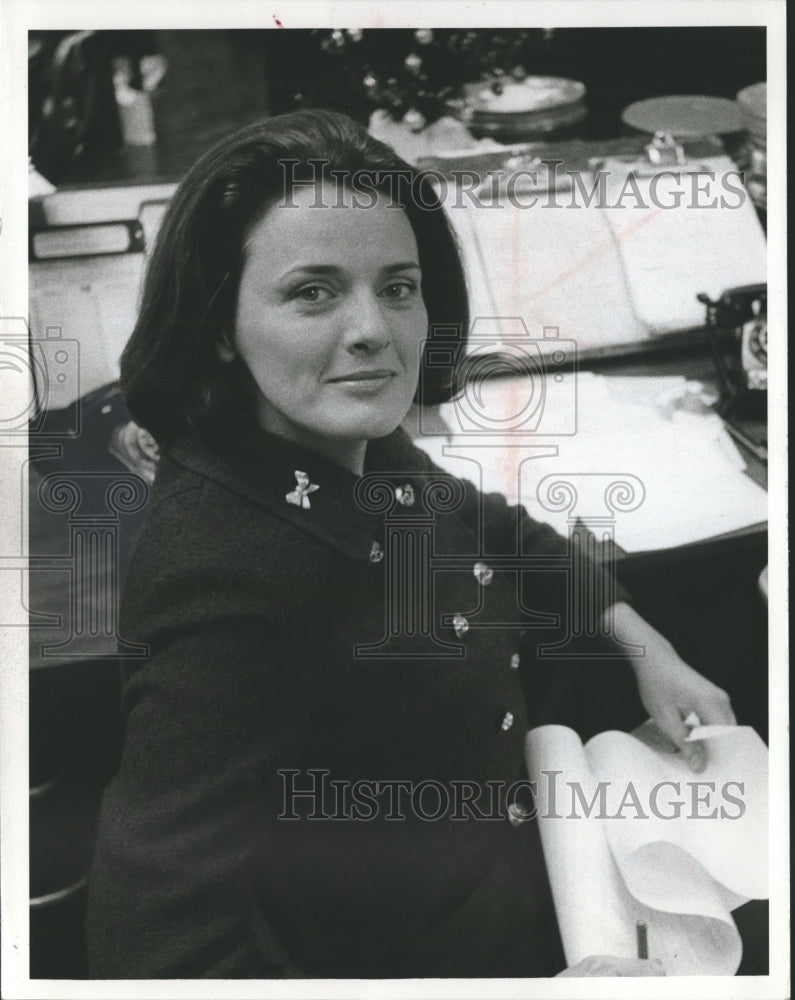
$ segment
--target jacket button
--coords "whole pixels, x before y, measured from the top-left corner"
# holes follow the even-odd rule
[[[457,637],[462,638],[468,631],[470,626],[466,618],[460,614],[456,614],[452,621],[453,627]]]
[[[410,483],[396,488],[395,491],[396,499],[401,505],[409,507],[413,505],[415,501],[415,496],[413,487]]]
[[[514,716],[512,712],[507,711],[504,716],[501,725],[501,731],[506,732],[512,727],[514,720]]]
[[[514,652],[511,657],[510,661],[510,665],[511,669],[518,669],[520,665],[520,655],[518,652]]]
[[[524,808],[516,802],[511,802],[508,807],[507,811],[508,819],[511,825],[515,827],[520,827],[531,817],[532,813]]]
[[[494,571],[488,565],[482,562],[478,562],[474,565],[473,572],[475,577],[481,586],[487,586],[493,581]]]
[[[384,557],[384,552],[382,547],[379,542],[373,540],[369,555],[369,561],[373,564],[380,563]]]

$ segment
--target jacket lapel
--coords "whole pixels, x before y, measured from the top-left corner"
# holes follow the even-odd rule
[[[275,435],[259,431],[247,439],[244,447],[236,446],[223,455],[191,436],[181,437],[169,450],[169,457],[178,464],[243,496],[283,521],[360,561],[370,562],[374,544],[383,545],[383,513],[368,512],[357,499],[356,489],[359,477],[325,458]],[[412,486],[411,473],[418,471],[418,453],[405,433],[399,429],[386,437],[368,443],[365,476],[374,472],[393,486],[397,503]]]

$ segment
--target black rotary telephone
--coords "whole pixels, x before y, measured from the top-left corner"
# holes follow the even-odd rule
[[[763,419],[766,415],[767,399],[767,287],[764,283],[728,289],[714,302],[704,292],[696,297],[707,306],[706,328],[717,335],[710,339],[714,358],[722,386],[722,413],[727,417]],[[725,345],[727,336],[730,344],[729,351]]]

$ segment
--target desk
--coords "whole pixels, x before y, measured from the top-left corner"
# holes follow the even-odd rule
[[[714,343],[719,351],[726,353],[736,349],[733,334],[711,333],[704,330],[694,330],[662,336],[636,345],[626,345],[620,350],[600,349],[580,354],[581,369],[619,376],[654,376],[677,375],[700,381],[719,394],[720,383],[709,343]],[[758,453],[743,445],[741,440],[736,441],[748,465],[747,474],[766,489],[767,483],[767,464]]]
[[[683,658],[730,693],[740,721],[753,726],[766,741],[768,732],[768,612],[758,592],[758,576],[768,560],[766,525],[757,525],[706,541],[669,550],[626,556],[618,562],[618,576],[634,596],[637,610],[671,640]],[[643,366],[649,374],[687,374],[717,389],[717,380],[710,353],[696,346],[691,353],[644,359]],[[767,466],[754,453],[740,446],[748,466],[748,474],[763,487],[767,485]],[[609,366],[612,373],[638,374],[638,361],[628,359]]]
[[[755,523],[712,537],[671,547],[656,543],[651,550],[617,553],[617,575],[631,593],[638,611],[668,637],[685,660],[729,692],[742,722],[753,725],[765,739],[767,734],[767,614],[757,589],[758,575],[767,561],[767,524]],[[716,374],[705,336],[690,342],[678,335],[643,351],[614,358],[593,354],[581,358],[581,371],[597,372],[602,375],[653,379],[657,376],[685,376],[699,380],[708,388],[717,388]],[[632,704],[640,711],[633,691],[618,699],[619,717],[610,720],[611,704],[605,702],[604,690],[613,686],[589,684],[589,696],[582,699],[584,714],[569,721],[580,731],[589,726],[595,732],[604,727],[631,728],[636,720],[625,708]],[[507,470],[491,462],[488,451],[482,451],[485,489],[516,489],[516,466],[525,456],[520,447],[518,458],[510,462]],[[444,432],[453,425],[452,411],[444,408],[429,429],[437,437],[423,440],[417,421],[412,435],[443,465],[441,453]],[[766,481],[766,466],[754,454],[747,454],[748,474],[762,487]],[[534,473],[532,460],[519,488],[522,499],[529,497],[542,473]],[[633,472],[633,467],[615,468],[601,455],[586,471]],[[471,462],[449,461],[448,471],[472,478],[475,473]],[[567,471],[559,459],[539,459],[545,470]],[[640,511],[617,517],[616,532],[621,544],[621,519],[641,515]],[[729,470],[741,487],[745,473]],[[560,438],[560,455],[566,454],[565,438]],[[654,505],[658,511],[665,509],[664,497]],[[556,521],[557,530],[566,531],[564,513],[562,526]],[[655,482],[665,488],[665,474]],[[765,517],[763,502],[759,522]],[[554,440],[539,436],[545,444]],[[465,433],[456,442],[466,442]],[[555,641],[545,634],[544,641]]]

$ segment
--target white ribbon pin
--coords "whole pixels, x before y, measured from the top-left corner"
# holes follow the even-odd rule
[[[311,507],[310,501],[307,494],[315,491],[319,489],[318,485],[310,483],[309,476],[304,472],[296,470],[295,475],[297,481],[297,485],[296,489],[286,494],[285,500],[289,503],[307,509]]]

